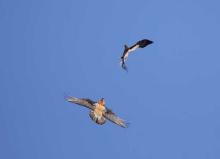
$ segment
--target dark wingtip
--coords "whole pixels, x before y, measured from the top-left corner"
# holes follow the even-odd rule
[[[147,45],[154,43],[153,41],[146,39],[142,41]]]

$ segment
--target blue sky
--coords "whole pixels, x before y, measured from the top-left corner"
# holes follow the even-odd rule
[[[220,56],[219,42],[220,32],[220,18],[219,1],[191,0],[180,1],[170,0],[165,1],[161,0],[143,0],[123,1],[113,0],[109,1],[69,0],[58,1],[58,0],[39,1],[29,0],[12,1],[0,0],[0,53],[0,85],[0,158],[9,159],[44,159],[101,158],[110,159],[114,158],[185,159],[220,159],[220,97],[220,66],[219,62]],[[90,120],[87,109],[66,102],[63,97],[65,93],[78,97],[86,97],[96,100],[104,96],[107,106],[124,119],[131,123],[128,129],[121,128],[109,122],[102,126],[97,125]],[[154,41],[153,45],[139,50],[130,56],[127,62],[129,72],[127,73],[120,68],[119,59],[123,51],[123,44],[131,45],[144,37]]]

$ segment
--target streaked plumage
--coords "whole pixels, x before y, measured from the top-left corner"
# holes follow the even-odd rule
[[[126,45],[124,45],[124,51],[122,56],[121,57],[121,65],[123,69],[127,70],[127,66],[125,65],[125,61],[126,61],[130,52],[134,51],[138,48],[143,48],[147,46],[148,45],[153,43],[153,41],[146,39],[144,39],[137,42],[137,43],[130,47],[129,47]]]
[[[128,126],[126,122],[125,124],[125,121],[121,119],[109,109],[105,106],[105,103],[104,98],[101,99],[97,102],[93,101],[89,99],[81,98],[71,97],[67,97],[67,101],[70,102],[83,106],[90,109],[90,111],[89,115],[92,120],[98,124],[102,125],[103,124],[106,122],[106,119],[122,127],[126,128]]]

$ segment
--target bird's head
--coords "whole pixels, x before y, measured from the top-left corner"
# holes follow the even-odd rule
[[[105,106],[105,102],[104,98],[101,98],[98,102],[99,105]]]

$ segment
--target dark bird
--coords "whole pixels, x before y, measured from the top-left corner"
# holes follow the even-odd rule
[[[89,115],[92,120],[98,124],[102,125],[103,124],[106,122],[106,119],[124,128],[127,128],[128,126],[126,122],[125,124],[125,121],[121,119],[109,109],[105,106],[105,102],[104,98],[102,98],[97,102],[93,101],[89,99],[84,98],[68,97],[67,96],[67,101],[70,102],[83,106],[90,109],[90,111]]]
[[[125,61],[126,61],[130,52],[134,51],[138,48],[143,48],[147,46],[148,45],[153,43],[153,41],[146,39],[144,39],[137,42],[137,43],[130,47],[129,47],[126,45],[124,45],[124,51],[122,57],[121,55],[121,60],[120,64],[121,62],[121,67],[125,70],[127,71],[127,66],[125,65]]]

